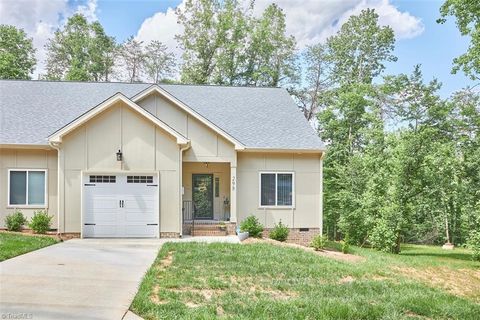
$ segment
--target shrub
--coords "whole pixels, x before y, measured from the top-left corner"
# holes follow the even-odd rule
[[[328,237],[325,235],[318,234],[312,239],[311,246],[312,247],[317,251],[322,250],[325,248],[328,240]]]
[[[473,260],[480,261],[480,231],[475,230],[470,233],[467,243],[467,247],[472,250],[472,258]]]
[[[390,227],[385,220],[381,219],[375,225],[369,237],[369,241],[372,247],[380,251],[394,253],[397,246],[396,239],[397,241],[397,237],[393,228]]]
[[[254,237],[261,237],[263,230],[263,225],[260,224],[258,220],[255,216],[251,215],[241,222],[240,229],[243,232],[249,232],[249,236]]]
[[[275,240],[283,242],[286,241],[287,237],[288,237],[289,231],[288,227],[281,223],[283,222],[279,221],[279,223],[274,226],[269,235],[270,238]]]
[[[16,210],[11,214],[6,216],[5,219],[5,223],[7,230],[12,231],[21,231],[23,225],[27,224],[27,219],[23,216],[22,212],[18,210]]]
[[[30,221],[29,226],[35,233],[43,234],[47,232],[50,228],[50,224],[53,217],[54,216],[49,216],[47,212],[43,210],[39,210],[41,211],[36,211]]]
[[[350,242],[348,234],[347,234],[342,242],[342,248],[341,246],[342,253],[346,254],[347,253],[349,252],[350,244]]]

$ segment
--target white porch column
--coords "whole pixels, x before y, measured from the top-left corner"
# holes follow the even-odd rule
[[[231,175],[230,180],[230,221],[236,223],[237,221],[237,173],[236,160],[235,163],[231,163],[230,171]]]

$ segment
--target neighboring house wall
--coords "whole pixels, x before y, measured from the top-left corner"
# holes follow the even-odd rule
[[[64,169],[64,184],[60,189],[60,194],[65,194],[61,199],[61,206],[64,217],[60,224],[60,232],[81,232],[81,171],[114,173],[119,171],[136,172],[158,172],[160,179],[160,233],[178,233],[180,229],[180,175],[180,157],[179,148],[175,139],[126,105],[118,103],[65,136],[61,145],[62,150],[60,158],[61,165]],[[122,149],[124,161],[118,162],[115,155],[118,149]]]
[[[191,146],[188,150],[184,152],[183,161],[214,162],[228,162],[235,163],[235,150],[233,144],[228,141],[223,137],[212,130],[198,120],[189,115],[178,107],[156,93],[154,93],[137,102],[138,104],[151,113],[191,140]]]
[[[192,200],[192,174],[213,174],[214,180],[213,200],[214,208],[214,219],[223,221],[224,215],[228,215],[230,209],[229,206],[224,206],[224,202],[225,198],[230,199],[230,163],[209,163],[207,167],[205,163],[183,162],[183,183],[184,191],[183,200],[190,201]],[[219,178],[219,190],[218,197],[215,196],[215,178]]]
[[[48,150],[8,149],[0,149],[0,227],[4,227],[5,216],[13,212],[15,207],[8,207],[8,169],[47,169],[47,198],[48,200],[47,207],[39,206],[34,206],[19,208],[28,219],[32,216],[34,211],[42,209],[47,209],[49,214],[53,216],[52,224],[52,228],[56,228],[57,212],[57,152],[54,150]]]
[[[322,184],[321,186],[322,172],[321,154],[273,153],[238,152],[237,182],[238,189],[237,196],[237,214],[239,223],[250,215],[255,215],[266,228],[271,228],[280,220],[291,228],[321,228]],[[259,175],[260,171],[285,172],[294,172],[294,186],[295,208],[260,208],[259,199]]]

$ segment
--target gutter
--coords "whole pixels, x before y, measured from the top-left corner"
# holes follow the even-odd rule
[[[52,142],[49,141],[49,146],[56,150],[57,150],[57,236],[60,237],[60,191],[59,193],[60,187],[60,151],[60,143]]]

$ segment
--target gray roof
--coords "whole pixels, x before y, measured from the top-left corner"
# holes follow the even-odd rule
[[[286,90],[278,88],[240,87],[185,85],[159,85],[165,90],[242,143],[248,148],[299,149],[325,149],[324,145],[298,109]],[[132,97],[151,86],[151,84],[137,83],[106,83],[0,80],[0,144],[46,144],[48,136],[119,91],[128,97]]]

